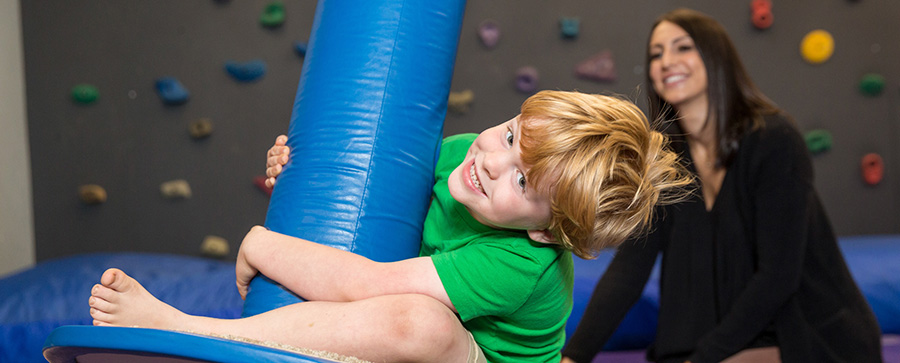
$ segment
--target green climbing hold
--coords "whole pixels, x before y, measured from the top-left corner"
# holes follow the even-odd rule
[[[871,96],[876,96],[880,95],[883,90],[885,83],[884,77],[878,74],[871,73],[864,75],[859,84],[860,90],[864,95]]]
[[[822,129],[808,131],[804,136],[808,150],[813,154],[819,154],[831,149],[832,145],[832,136],[829,131]]]
[[[280,1],[274,1],[267,4],[260,18],[260,21],[263,26],[268,27],[279,27],[284,23],[285,19],[285,13],[284,4]]]
[[[89,104],[97,100],[99,96],[99,92],[97,88],[92,85],[88,84],[78,84],[72,88],[71,93],[72,99],[77,102],[84,104]]]

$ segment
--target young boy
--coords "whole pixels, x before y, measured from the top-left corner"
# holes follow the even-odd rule
[[[612,97],[546,90],[526,99],[518,116],[478,135],[466,134],[445,138],[436,168],[434,195],[424,226],[421,257],[390,263],[377,263],[352,253],[254,227],[242,241],[235,269],[239,293],[246,297],[249,281],[260,272],[308,300],[247,318],[227,320],[187,315],[156,299],[136,281],[115,268],[106,271],[92,291],[90,306],[94,324],[185,330],[244,337],[348,355],[372,361],[461,362],[559,361],[565,335],[564,326],[572,305],[572,264],[570,251],[587,258],[599,249],[615,246],[648,224],[655,205],[673,201],[691,181],[666,146],[666,137],[652,130],[645,117],[632,103]],[[267,174],[275,178],[288,158],[283,136],[270,151]]]

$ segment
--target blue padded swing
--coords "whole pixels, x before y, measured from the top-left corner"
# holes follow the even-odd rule
[[[433,168],[442,136],[442,127],[465,4],[465,0],[387,0],[377,1],[319,0],[288,132],[292,156],[279,179],[270,203],[265,224],[269,229],[357,253],[376,261],[392,261],[418,256],[422,225],[433,185]],[[122,361],[139,361],[304,362],[328,361],[274,348],[203,335],[152,329],[115,327],[63,326],[51,332],[42,351],[50,363]],[[261,275],[254,279],[242,313],[246,317],[303,300]]]

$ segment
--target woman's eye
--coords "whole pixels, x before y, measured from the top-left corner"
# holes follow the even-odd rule
[[[661,53],[653,53],[649,55],[649,59],[652,60],[659,59],[661,57]]]
[[[695,48],[691,45],[681,45],[683,46],[679,46],[678,49],[681,52],[685,52],[693,50]]]
[[[506,140],[508,144],[508,145],[512,146],[514,141],[514,137],[513,133],[509,130],[507,130],[506,136]]]
[[[525,176],[521,173],[517,173],[517,183],[520,188],[524,190],[526,186],[526,181]]]

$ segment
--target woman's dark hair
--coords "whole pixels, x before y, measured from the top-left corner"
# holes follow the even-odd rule
[[[655,29],[661,22],[668,21],[680,27],[692,38],[706,69],[708,80],[707,94],[709,106],[707,120],[716,120],[718,128],[719,141],[716,165],[725,167],[729,165],[739,147],[739,143],[744,134],[762,126],[762,116],[779,112],[778,108],[756,87],[748,75],[730,38],[720,23],[703,13],[688,9],[677,9],[661,15],[654,23],[651,29]],[[677,116],[673,107],[660,97],[654,89],[649,70],[650,64],[650,55],[648,50],[645,73],[649,96],[650,119],[659,120],[675,120]]]

